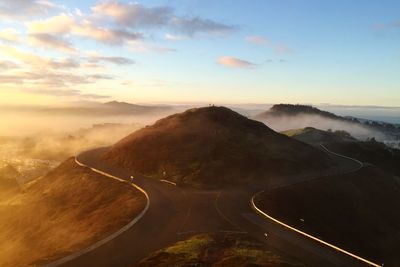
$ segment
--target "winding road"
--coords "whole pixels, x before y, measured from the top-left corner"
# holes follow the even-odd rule
[[[95,244],[90,248],[73,254],[61,260],[50,263],[45,266],[69,266],[74,267],[99,266],[133,266],[139,261],[153,252],[196,233],[232,232],[250,235],[266,244],[271,250],[275,250],[298,259],[308,266],[366,266],[367,263],[324,244],[280,224],[254,211],[254,207],[250,203],[255,193],[267,189],[272,189],[321,178],[328,176],[358,171],[362,166],[361,162],[332,152],[322,147],[338,163],[336,167],[326,170],[323,174],[317,173],[306,175],[288,176],[281,179],[252,185],[246,188],[239,187],[220,190],[212,190],[206,191],[180,187],[167,180],[160,181],[120,168],[116,168],[101,160],[100,156],[106,147],[84,152],[78,156],[76,162],[84,166],[89,166],[107,176],[127,181],[133,176],[135,186],[144,191],[150,201],[143,213],[133,224],[125,227],[122,231],[100,244]]]

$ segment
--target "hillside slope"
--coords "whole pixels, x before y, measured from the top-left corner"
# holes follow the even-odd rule
[[[76,165],[72,158],[62,164],[49,174],[30,183],[21,193],[0,201],[0,266],[24,266],[60,257],[87,246],[116,231],[126,224],[142,210],[145,204],[145,197],[137,190],[127,184],[120,183]]]
[[[384,143],[378,142],[373,139],[372,140],[353,142],[331,142],[325,145],[327,148],[339,153],[358,159],[366,163],[375,165],[387,172],[390,172],[400,177],[400,150],[391,148],[385,145]]]
[[[4,198],[12,194],[18,193],[20,188],[19,183],[18,185],[17,179],[20,175],[20,174],[16,168],[10,165],[6,165],[5,167],[1,168],[0,169],[0,201]]]
[[[372,261],[379,263],[385,262],[385,266],[400,266],[400,256],[398,252],[398,248],[400,237],[400,215],[398,211],[400,207],[400,178],[386,173],[373,166],[363,167],[359,172],[338,176],[328,177],[266,192],[256,198],[257,205],[270,215],[288,224]]]
[[[131,134],[113,146],[102,157],[112,164],[125,167],[133,171],[156,177],[169,179],[181,184],[203,187],[215,187],[259,180],[284,174],[307,172],[311,170],[319,170],[330,166],[331,160],[326,154],[310,146],[275,132],[263,124],[249,119],[225,107],[208,107],[204,108],[192,109],[182,113],[176,114],[160,120],[153,125],[142,129]]]
[[[290,130],[285,131],[281,132],[281,133],[300,141],[304,142],[311,145],[315,145],[333,142],[346,142],[357,141],[350,134],[344,131],[325,131],[321,130],[311,127],[306,127],[306,128]]]

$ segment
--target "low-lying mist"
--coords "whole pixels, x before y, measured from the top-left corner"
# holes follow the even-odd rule
[[[387,138],[385,134],[378,131],[371,130],[364,126],[349,122],[331,119],[317,115],[309,114],[301,114],[303,115],[289,116],[273,116],[265,117],[259,121],[261,121],[274,130],[279,132],[287,130],[296,129],[307,127],[312,127],[323,130],[327,130],[330,129],[334,131],[338,130],[342,130],[347,132],[356,138],[362,140],[373,137],[379,140],[384,140]]]
[[[68,113],[62,114],[42,114],[34,112],[11,112],[9,111],[0,113],[0,119],[2,123],[0,125],[0,170],[5,167],[11,167],[18,171],[18,175],[17,180],[21,183],[31,180],[43,175],[69,157],[74,156],[83,151],[93,148],[111,145],[132,132],[146,125],[151,124],[158,119],[167,115],[168,113],[129,115],[106,116],[70,115]]]
[[[64,114],[41,114],[25,112],[18,112],[14,113],[8,112],[0,113],[0,136],[17,137],[25,137],[30,135],[64,133],[73,132],[81,128],[85,128],[90,127],[95,124],[109,123],[124,124],[128,124],[135,123],[143,125],[149,124],[164,116],[164,114],[142,115],[128,115],[106,116],[84,116]]]

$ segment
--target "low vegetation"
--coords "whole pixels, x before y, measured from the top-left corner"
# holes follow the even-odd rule
[[[144,208],[145,198],[141,193],[129,185],[117,182],[101,175],[97,174],[86,168],[76,165],[73,159],[69,159],[44,177],[35,180],[24,186],[21,192],[1,198],[0,203],[0,266],[24,266],[55,259],[85,247],[116,231],[126,224]]]
[[[193,236],[154,253],[140,262],[137,266],[143,267],[158,266],[240,266],[283,266],[288,267],[301,266],[305,266],[298,262],[279,253],[271,251],[263,244],[246,236],[238,234],[203,234]]]
[[[147,175],[171,180],[181,185],[187,185],[199,187],[220,187],[277,177],[284,174],[301,173],[323,169],[332,165],[331,159],[323,152],[308,145],[275,132],[262,123],[251,120],[225,107],[208,107],[195,109],[167,117],[126,137],[113,146],[102,157],[112,164],[127,168],[134,172],[142,173]]]
[[[334,131],[330,130],[325,131],[321,130],[311,127],[305,127],[305,128],[289,130],[281,132],[281,133],[300,141],[313,145],[323,144],[331,142],[344,142],[355,141],[357,140],[345,131],[339,130]]]

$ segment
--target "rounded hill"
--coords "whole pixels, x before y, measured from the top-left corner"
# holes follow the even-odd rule
[[[324,153],[308,145],[275,132],[262,123],[247,118],[227,108],[213,106],[193,109],[161,119],[154,124],[137,131],[126,137],[110,148],[103,155],[103,159],[114,165],[123,167],[135,172],[161,179],[169,179],[179,184],[203,187],[218,187],[229,184],[235,184],[264,179],[278,175],[306,172],[325,168],[331,164],[330,158]]]
[[[336,142],[353,142],[358,141],[347,132],[338,130],[334,131],[331,130],[325,131],[311,127],[305,127],[305,128],[289,130],[281,132],[281,133],[291,137],[297,140],[313,145]]]

